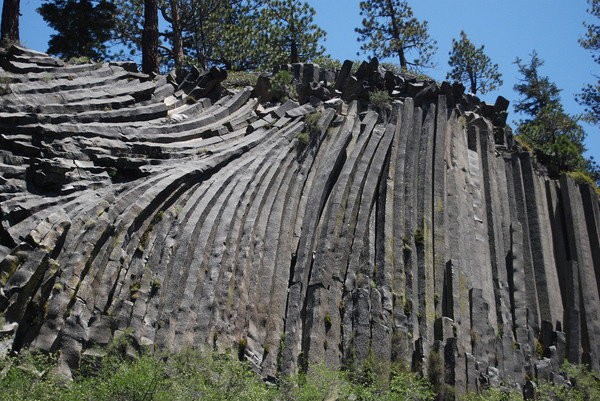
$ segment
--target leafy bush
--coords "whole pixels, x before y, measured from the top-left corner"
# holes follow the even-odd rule
[[[301,133],[297,135],[298,143],[303,147],[307,146],[310,142],[310,135],[306,132],[301,132]]]
[[[371,357],[355,370],[345,371],[332,370],[320,365],[311,365],[307,372],[281,378],[276,386],[267,386],[248,364],[228,355],[187,350],[175,354],[155,355],[142,355],[134,359],[126,358],[122,348],[127,345],[128,335],[123,335],[106,349],[106,355],[93,366],[83,362],[81,370],[74,372],[74,382],[62,382],[55,374],[57,362],[56,356],[30,353],[26,351],[15,357],[0,358],[0,401],[18,400],[63,401],[93,400],[98,401],[177,401],[198,400],[219,401],[224,400],[259,401],[331,400],[432,401],[437,396],[431,384],[409,371],[398,366],[392,367],[388,382],[383,375],[384,370],[375,357]],[[588,367],[565,364],[563,368],[572,385],[554,385],[542,382],[538,384],[538,400],[571,401],[600,400],[600,378],[598,373],[589,371]],[[479,394],[466,394],[459,397],[459,401],[515,401],[523,399],[519,391],[504,389],[488,389]],[[436,383],[441,383],[439,361],[429,362],[435,366]],[[443,390],[452,393],[452,389],[447,386]]]
[[[242,71],[228,71],[227,77],[225,81],[223,82],[223,86],[227,88],[244,88],[248,86],[254,87],[256,84],[258,79],[258,75],[250,72]]]
[[[572,386],[564,385],[556,385],[546,382],[542,382],[538,383],[538,399],[542,400],[563,401],[583,401],[600,400],[600,375],[596,372],[590,371],[588,367],[584,365],[573,365],[566,362],[562,367]]]
[[[461,401],[522,401],[523,397],[519,391],[511,389],[501,389],[491,388],[485,390],[480,393],[470,393],[462,395],[459,399]]]
[[[417,70],[407,69],[409,68],[403,68],[399,65],[395,63],[381,63],[381,66],[385,69],[392,72],[396,75],[410,78],[414,78],[421,81],[436,81],[433,78]]]
[[[400,67],[400,65],[393,63],[381,63],[381,66],[385,69],[389,71],[390,71],[396,75],[401,75],[406,71]]]
[[[77,57],[72,57],[67,60],[67,63],[73,65],[79,65],[90,64],[91,62],[90,58],[85,56],[81,56]]]
[[[303,131],[297,135],[298,142],[301,147],[307,146],[311,141],[314,138],[319,134],[319,129],[318,122],[322,116],[322,112],[314,112],[309,114],[305,118],[305,126]]]
[[[395,396],[397,400],[406,400],[423,401],[432,400],[435,395],[433,390],[429,384],[424,380],[415,376],[413,373],[398,369],[392,372],[392,375],[390,383],[390,393]]]
[[[377,110],[381,110],[391,103],[392,100],[390,94],[385,90],[376,90],[370,93],[370,101]]]
[[[0,360],[0,389],[0,401],[27,400],[35,400],[46,401],[59,400],[61,389],[58,381],[52,376],[51,371],[56,362],[56,358],[52,356],[33,354],[26,351],[15,357],[7,357]]]
[[[589,184],[600,197],[600,189],[597,185],[593,178],[587,173],[582,171],[574,171],[572,172],[568,172],[567,175],[573,179],[576,182],[581,185]]]
[[[315,58],[311,61],[317,65],[321,68],[326,70],[335,71],[340,70],[343,64],[339,59],[335,59],[328,55],[324,55]]]
[[[319,130],[318,123],[321,118],[322,114],[322,113],[317,111],[309,114],[305,117],[305,130],[312,136],[317,135]]]
[[[281,70],[272,77],[271,82],[273,94],[275,99],[282,101],[286,101],[290,99],[295,99],[298,97],[296,89],[293,81],[293,77],[291,73],[285,70]]]

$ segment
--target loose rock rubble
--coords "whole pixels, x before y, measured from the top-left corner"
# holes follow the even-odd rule
[[[444,360],[446,382],[461,391],[509,383],[523,387],[531,376],[559,379],[561,361],[588,362],[597,370],[600,352],[600,245],[600,200],[589,186],[579,186],[567,176],[553,181],[540,172],[530,154],[516,146],[506,122],[508,102],[500,97],[492,106],[463,91],[465,87],[392,74],[373,60],[351,74],[351,61],[334,73],[310,64],[282,66],[294,75],[299,100],[281,103],[274,99],[269,75],[260,76],[256,87],[227,91],[220,84],[227,76],[222,70],[192,71],[185,77],[138,74],[131,62],[70,65],[40,53],[14,46],[0,53],[0,246],[0,350],[32,348],[59,352],[64,374],[124,332],[139,346],[178,351],[188,346],[242,353],[265,378],[323,362],[332,368],[357,367],[372,356],[386,368],[399,361],[425,371],[429,354],[437,351]],[[392,103],[376,106],[370,100],[375,91],[386,91]]]

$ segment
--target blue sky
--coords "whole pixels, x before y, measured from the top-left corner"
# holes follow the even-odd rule
[[[526,60],[534,48],[545,62],[542,72],[563,89],[561,96],[566,110],[572,114],[582,113],[583,109],[573,99],[584,84],[593,82],[593,74],[599,74],[598,65],[593,62],[591,54],[579,46],[577,40],[584,33],[583,21],[593,21],[586,11],[588,6],[586,0],[416,0],[410,2],[416,17],[429,21],[430,35],[437,40],[439,49],[436,56],[437,68],[425,72],[438,80],[443,80],[448,69],[447,62],[452,40],[463,30],[476,45],[484,44],[487,52],[493,62],[498,63],[503,76],[504,84],[499,90],[481,97],[492,103],[499,94],[513,101],[517,98],[512,88],[518,79],[517,69],[513,62],[516,56]],[[328,34],[325,47],[334,58],[355,60],[368,57],[363,54],[356,56],[360,46],[353,28],[360,25],[359,0],[308,0],[317,12],[316,21]],[[36,50],[45,51],[51,31],[34,10],[41,4],[41,0],[21,0],[21,37],[23,44]],[[584,125],[587,135],[588,154],[600,162],[600,127]],[[509,121],[516,119],[513,113]]]

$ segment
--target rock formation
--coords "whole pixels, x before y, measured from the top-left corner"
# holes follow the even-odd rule
[[[371,61],[352,74],[348,61],[336,74],[308,64],[285,66],[296,78],[299,101],[276,101],[269,76],[261,76],[256,88],[223,89],[224,71],[193,71],[184,78],[140,75],[132,63],[68,65],[42,54],[14,46],[0,54],[0,300],[2,348],[17,350],[27,346],[59,353],[65,372],[121,334],[129,335],[137,346],[176,350],[193,347],[240,353],[266,378],[323,363],[334,368],[357,368],[373,357],[386,367],[399,362],[423,371],[433,351],[444,359],[446,383],[462,391],[505,382],[521,384],[534,375],[556,379],[562,359],[600,366],[600,202],[593,190],[564,176],[556,181],[545,176],[530,154],[517,146],[506,123],[508,102],[501,98],[492,106],[464,92],[464,87],[396,75]],[[386,91],[393,101],[392,105],[369,102],[375,90]]]

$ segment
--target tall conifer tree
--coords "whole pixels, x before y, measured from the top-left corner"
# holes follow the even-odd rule
[[[263,23],[267,30],[266,49],[268,56],[268,64],[276,65],[286,63],[295,63],[309,61],[324,54],[324,49],[320,42],[325,39],[326,33],[314,23],[315,10],[307,2],[298,0],[268,0],[263,10]]]
[[[449,63],[451,70],[447,75],[447,79],[451,79],[467,84],[473,94],[479,93],[483,94],[496,89],[502,85],[501,75],[498,69],[498,64],[493,64],[490,58],[485,54],[483,45],[478,48],[469,40],[465,32],[461,31],[459,40],[453,39],[452,43],[453,47],[450,56]]]
[[[58,33],[51,35],[48,45],[48,53],[67,59],[74,57],[86,57],[97,60],[104,59],[107,55],[107,48],[106,44],[112,37],[112,30],[115,24],[115,7],[112,2],[105,0],[96,1],[86,0],[51,0],[42,4],[37,10],[50,27]]]
[[[437,51],[436,41],[429,36],[427,21],[420,21],[415,18],[412,10],[407,1],[401,0],[370,0],[360,2],[360,13],[363,18],[362,27],[354,29],[359,35],[358,41],[363,43],[360,48],[366,53],[370,53],[379,58],[397,57],[402,68],[414,67],[415,68],[432,67],[432,56]]]
[[[578,102],[586,107],[585,119],[596,124],[600,124],[600,76],[595,75],[596,82],[585,86],[580,94],[575,98]],[[600,64],[600,26],[596,23],[585,23],[584,25],[587,29],[586,33],[579,41],[581,46],[593,53],[593,58],[596,63]],[[588,11],[594,18],[600,18],[600,0],[588,0],[590,5]]]
[[[564,110],[560,100],[560,91],[554,83],[550,81],[548,77],[540,74],[539,69],[543,66],[543,62],[534,50],[529,63],[525,63],[518,57],[515,62],[521,75],[520,82],[513,87],[522,97],[514,106],[516,112],[522,112],[528,117],[518,122],[517,132],[519,140],[531,147],[538,159],[547,166],[551,176],[556,176],[563,171],[584,171],[588,168],[588,164],[583,156],[585,133],[575,118],[567,114]]]

